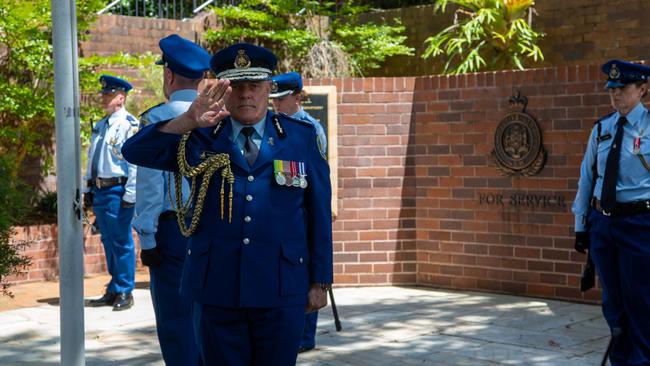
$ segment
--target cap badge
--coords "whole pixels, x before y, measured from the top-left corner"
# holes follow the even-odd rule
[[[238,49],[238,54],[235,59],[234,65],[236,69],[244,68],[248,68],[251,66],[251,62],[249,57],[246,54],[245,50],[241,49],[239,51]]]
[[[276,80],[272,81],[271,88],[271,93],[276,93],[278,90],[278,85],[276,81],[274,81]]]
[[[618,79],[620,76],[620,72],[616,65],[617,64],[613,64],[610,70],[609,75],[610,79]]]
[[[106,88],[107,84],[106,80],[104,79],[106,78],[101,78],[101,84],[103,88]]]

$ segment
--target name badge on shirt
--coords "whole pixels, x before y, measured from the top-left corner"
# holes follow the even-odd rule
[[[612,138],[612,135],[608,133],[603,135],[602,135],[597,138],[597,142],[599,143],[605,141],[606,141]]]

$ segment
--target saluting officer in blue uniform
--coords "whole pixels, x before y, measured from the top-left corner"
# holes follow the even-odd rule
[[[157,333],[164,361],[169,366],[177,365],[182,366],[199,364],[200,356],[194,337],[192,318],[193,301],[179,293],[182,268],[185,257],[187,243],[186,239],[181,233],[177,223],[175,210],[176,194],[169,172],[142,167],[138,167],[137,186],[136,214],[133,225],[140,239],[142,263],[150,268],[150,287],[156,319]],[[170,120],[186,111],[197,95],[197,87],[209,65],[210,55],[200,46],[177,35],[171,35],[160,40],[159,45],[162,52],[162,59],[156,63],[164,66],[163,77],[163,90],[168,102],[149,109],[140,116],[142,126]],[[187,199],[190,188],[184,180],[182,187],[183,201]]]
[[[301,104],[305,97],[301,75],[296,72],[289,72],[283,74],[272,76],[272,91],[270,96],[274,109],[276,113],[283,113],[293,118],[305,121],[312,124],[316,130],[322,144],[320,148],[325,155],[327,155],[327,140],[325,132],[322,126],[317,120],[304,110]],[[299,352],[303,352],[311,350],[315,348],[315,338],[317,326],[318,312],[305,313],[305,325],[300,345]]]
[[[607,87],[615,111],[598,121],[590,136],[581,169],[578,191],[572,209],[575,215],[576,250],[583,252],[589,250],[601,282],[603,312],[612,333],[612,346],[610,352],[610,363],[615,366],[650,365],[650,241],[650,165],[650,115],[641,100],[647,93],[647,79],[650,74],[650,67],[617,60],[613,60],[602,65],[602,71],[608,75]],[[591,170],[595,162],[596,174]]]
[[[127,94],[132,88],[131,84],[120,78],[103,74],[99,79],[102,85],[101,94],[102,105],[107,115],[94,125],[89,148],[87,172],[85,176],[84,205],[93,207],[105,252],[107,268],[111,278],[105,293],[101,298],[87,301],[89,306],[113,306],[114,311],[126,310],[133,305],[132,291],[134,287],[135,263],[135,255],[131,227],[136,197],[136,166],[127,162],[120,151],[124,142],[138,130],[139,121],[124,108]]]
[[[194,214],[201,212],[196,230],[190,237],[180,291],[194,300],[201,311],[195,319],[203,360],[206,365],[294,365],[304,325],[304,313],[317,310],[327,304],[327,291],[332,281],[331,190],[327,160],[319,149],[319,137],[311,124],[269,112],[267,106],[271,87],[270,76],[277,63],[275,55],[267,49],[241,42],[218,52],[211,58],[211,68],[220,80],[210,80],[187,111],[170,122],[145,127],[125,145],[123,152],[128,160],[136,164],[160,169],[192,171],[197,169],[207,174],[209,167],[220,167],[211,177],[204,196],[199,192],[194,199]],[[179,135],[192,131],[188,139]]]

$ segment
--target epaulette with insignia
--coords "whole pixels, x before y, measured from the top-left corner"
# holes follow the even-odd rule
[[[277,115],[287,119],[294,122],[297,122],[306,126],[308,126],[312,128],[314,128],[314,126],[311,122],[295,118],[288,115],[284,113],[279,113],[275,115]]]
[[[212,136],[213,138],[217,138],[223,129],[224,126],[226,125],[225,120],[226,119],[221,119],[213,129],[212,132]]]
[[[140,114],[139,117],[141,126],[147,126],[151,122],[148,117],[147,114],[154,109],[160,106],[165,104],[165,102],[162,102],[158,104],[149,108]]]
[[[165,102],[162,102],[158,104],[147,109],[140,114],[139,117],[142,118],[145,114],[158,107],[165,104]]]
[[[280,138],[285,138],[286,134],[282,125],[280,121],[280,115],[276,114],[274,114],[271,118],[273,126],[275,127],[277,133]]]
[[[602,121],[610,117],[616,113],[616,111],[615,111],[613,112],[612,112],[598,119],[594,124],[600,123]]]
[[[137,127],[139,124],[138,120],[134,117],[130,115],[127,115],[126,118],[129,123],[133,126]]]

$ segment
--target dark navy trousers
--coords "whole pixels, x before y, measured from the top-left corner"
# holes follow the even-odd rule
[[[591,245],[590,249],[602,287],[602,307],[604,316],[615,338],[610,355],[611,366],[650,366],[650,213],[620,217],[605,216],[593,210],[589,217]]]
[[[114,293],[129,293],[134,289],[135,281],[135,255],[131,224],[135,208],[123,208],[120,204],[124,189],[120,184],[112,187],[99,189],[94,188],[93,211],[97,219],[97,223],[99,227],[101,240],[104,247],[108,273],[112,276],[106,291]]]
[[[304,325],[304,305],[287,307],[271,308],[225,308],[208,305],[197,305],[201,308],[200,315],[194,317],[196,330],[201,340],[203,364],[213,366],[288,366],[295,365]]]
[[[159,220],[155,237],[157,247],[163,259],[161,266],[150,268],[150,287],[156,320],[157,333],[163,358],[167,366],[194,366],[200,364],[200,356],[195,340],[192,314],[193,310],[193,302],[179,293],[182,270],[186,251],[186,238],[182,236],[177,223],[175,219]]]

